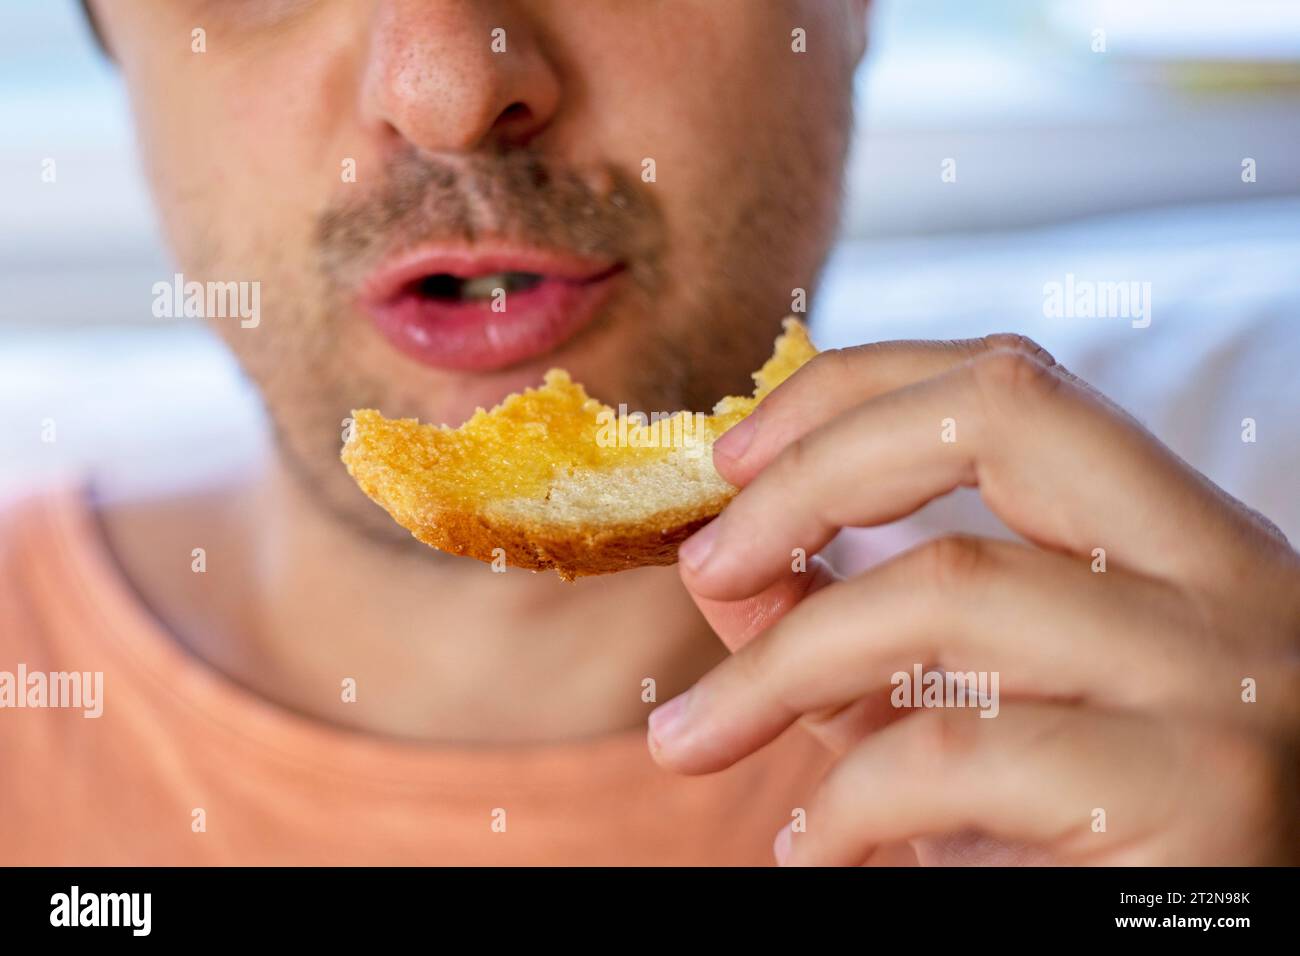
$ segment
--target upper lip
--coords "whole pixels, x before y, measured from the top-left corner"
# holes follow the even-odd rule
[[[438,244],[419,247],[389,258],[365,278],[359,288],[362,302],[375,305],[393,302],[423,277],[439,274],[449,274],[466,280],[505,272],[522,272],[538,274],[546,278],[579,283],[597,280],[620,267],[614,259],[587,257],[560,250],[514,245],[477,243],[473,245],[453,246]]]

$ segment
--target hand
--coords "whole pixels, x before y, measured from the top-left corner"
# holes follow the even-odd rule
[[[763,746],[798,720],[838,755],[807,809],[806,832],[780,831],[775,850],[786,863],[851,865],[878,860],[887,849],[910,840],[924,863],[935,838],[972,832],[1026,848],[1057,863],[1258,864],[1300,861],[1300,559],[1274,526],[1224,493],[1033,343],[1015,335],[957,343],[889,343],[823,353],[787,381],[715,446],[715,465],[741,491],[726,510],[681,547],[681,578],[734,654],[651,716],[650,747],[659,763],[686,774],[720,770]],[[843,527],[888,523],[961,486],[977,487],[984,501],[1025,544],[952,536],[925,544],[850,580],[837,580],[820,560],[792,573],[792,550],[815,554]],[[899,709],[891,706],[892,675],[914,668],[1000,675],[997,717],[983,720],[977,707]]]

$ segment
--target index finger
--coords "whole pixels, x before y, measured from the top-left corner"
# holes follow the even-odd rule
[[[738,599],[757,592],[780,576],[793,546],[815,554],[843,527],[877,525],[895,521],[961,486],[977,487],[986,505],[1013,531],[1041,547],[1082,557],[1101,545],[1119,565],[1168,581],[1200,584],[1212,591],[1223,586],[1222,568],[1246,564],[1262,545],[1276,547],[1226,494],[1197,473],[1132,419],[1062,370],[1015,352],[993,351],[937,377],[870,399],[791,443],[718,516],[679,548],[682,573],[692,589],[709,597]],[[1189,536],[1204,546],[1186,548]]]
[[[820,352],[763,400],[751,414],[721,436],[714,444],[714,464],[721,475],[733,484],[743,488],[789,444],[864,401],[948,372],[973,358],[994,351],[1012,351],[1049,366],[1056,362],[1043,347],[1025,336],[1007,333],[966,340],[926,341],[888,341]]]

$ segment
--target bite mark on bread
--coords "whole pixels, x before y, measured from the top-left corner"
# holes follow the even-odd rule
[[[414,419],[388,419],[373,409],[354,410],[352,430],[341,459],[360,488],[420,541],[445,552],[537,571],[554,570],[565,580],[645,566],[675,564],[678,545],[725,507],[737,491],[712,467],[712,441],[750,413],[767,394],[816,353],[801,322],[788,317],[770,359],[754,376],[754,394],[722,398],[700,428],[661,426],[663,435],[673,434],[672,446],[609,448],[599,440],[601,427],[647,440],[656,436],[589,396],[561,370],[548,371],[543,386],[510,396],[490,411],[480,410],[458,429],[422,424]]]

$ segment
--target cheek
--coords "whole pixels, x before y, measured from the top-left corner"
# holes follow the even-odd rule
[[[185,57],[165,70],[155,68],[133,79],[133,99],[145,162],[169,242],[181,266],[196,272],[219,270],[239,274],[262,268],[265,260],[304,255],[317,208],[324,206],[330,190],[341,186],[340,171],[344,154],[335,125],[339,114],[333,103],[334,84],[327,57],[312,64],[266,53],[256,56],[245,54],[237,61],[215,61],[213,53]],[[266,95],[266,89],[295,90],[295,95]]]
[[[801,20],[787,12],[788,4],[752,4],[748,1],[732,17],[707,17],[696,4],[686,4],[680,18],[655,17],[616,27],[612,20],[592,25],[592,39],[575,59],[582,76],[588,77],[585,107],[573,117],[572,138],[580,145],[588,138],[639,177],[647,159],[653,159],[656,183],[644,185],[673,219],[691,223],[693,232],[674,236],[678,243],[736,228],[762,204],[787,207],[794,192],[802,197],[801,223],[826,217],[835,204],[839,172],[848,135],[852,64],[847,50],[821,22],[826,14],[804,21],[822,46],[817,56],[793,51],[790,32]]]

